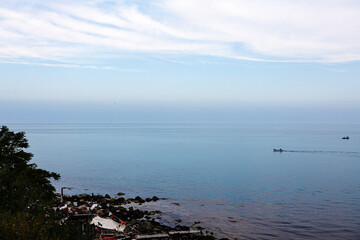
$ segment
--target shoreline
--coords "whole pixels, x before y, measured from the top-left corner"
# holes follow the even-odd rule
[[[56,192],[57,198],[54,208],[55,211],[60,211],[64,216],[62,220],[65,222],[69,219],[85,219],[88,223],[96,216],[113,220],[126,226],[122,233],[117,233],[118,238],[113,239],[166,239],[170,237],[170,234],[175,234],[176,239],[200,239],[213,240],[217,239],[214,233],[202,227],[200,221],[194,221],[193,225],[187,226],[181,225],[182,220],[178,219],[169,224],[162,221],[162,212],[158,210],[141,210],[138,206],[148,203],[166,200],[166,198],[159,198],[155,196],[144,199],[138,196],[134,198],[124,198],[125,193],[118,193],[116,197],[110,197],[108,194],[104,195],[85,194],[67,195],[63,195],[63,200],[61,203],[61,194]],[[99,232],[97,232],[97,238],[101,231],[101,227]],[[221,238],[224,240],[228,238]]]

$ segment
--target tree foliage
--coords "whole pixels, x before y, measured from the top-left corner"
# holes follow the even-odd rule
[[[2,126],[0,133],[0,179],[1,183],[0,196],[0,208],[9,210],[14,212],[18,211],[35,210],[39,208],[43,208],[49,205],[55,197],[55,189],[51,183],[51,179],[59,180],[60,175],[56,173],[37,168],[37,165],[33,163],[29,163],[33,156],[32,154],[24,151],[29,145],[24,132],[15,133],[9,130],[6,126]]]
[[[30,162],[34,155],[25,151],[29,146],[24,132],[15,133],[9,130],[7,126],[2,126],[0,132],[0,240],[5,239],[40,239],[91,239],[91,234],[84,235],[81,231],[81,223],[75,222],[71,222],[64,224],[59,224],[62,217],[61,213],[57,213],[53,211],[52,207],[56,199],[55,190],[51,183],[51,179],[57,180],[61,179],[59,174],[38,168],[36,164]]]

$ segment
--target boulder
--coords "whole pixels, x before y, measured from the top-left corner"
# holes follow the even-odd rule
[[[135,202],[141,203],[145,203],[145,199],[144,201],[141,197],[137,196],[136,198],[135,196]]]
[[[152,224],[150,222],[146,221],[142,221],[140,222],[139,223],[138,228],[137,230],[142,233],[146,233],[151,231],[152,229]]]

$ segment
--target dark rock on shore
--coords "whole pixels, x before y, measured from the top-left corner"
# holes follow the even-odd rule
[[[107,193],[105,196],[99,195],[78,194],[73,196],[65,195],[63,196],[64,202],[60,204],[60,195],[57,203],[56,203],[58,211],[64,211],[69,215],[73,215],[77,216],[84,215],[92,216],[97,215],[101,217],[110,217],[114,220],[120,222],[124,221],[127,226],[124,233],[125,235],[132,236],[135,234],[140,235],[166,234],[172,231],[171,239],[215,239],[210,231],[201,231],[204,229],[199,226],[194,226],[195,224],[199,224],[201,222],[195,222],[195,223],[192,227],[180,225],[181,220],[179,219],[175,227],[169,227],[154,220],[161,219],[161,211],[144,211],[130,207],[124,207],[125,204],[134,203],[142,204],[142,203],[154,201],[155,202],[161,200],[156,195],[151,198],[142,199],[140,196],[126,199],[122,197],[111,198]],[[191,234],[192,229],[200,232],[197,234]],[[116,196],[122,196],[125,194],[121,193]]]
[[[145,199],[144,201],[141,197],[137,196],[137,198],[136,196],[134,202],[141,203],[145,203]]]

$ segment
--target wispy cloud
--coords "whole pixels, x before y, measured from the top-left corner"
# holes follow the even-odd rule
[[[69,68],[78,68],[93,69],[112,70],[127,72],[139,72],[142,70],[127,68],[120,68],[107,66],[91,65],[76,64],[60,63],[48,63],[29,61],[14,61],[4,60],[0,60],[0,63],[13,64],[29,65],[36,66],[56,67]]]
[[[26,58],[73,63],[80,60],[89,59],[98,63],[106,56],[121,56],[125,54],[157,54],[214,56],[252,61],[331,62],[358,61],[360,57],[360,3],[356,0],[321,0],[317,1],[303,0],[292,1],[278,0],[269,1],[263,0],[246,1],[242,0],[204,0],[200,1],[184,0],[159,0],[146,2],[134,1],[105,1],[97,0],[87,1],[83,0],[75,1],[61,0],[57,1],[23,0],[0,2],[0,59],[11,61]],[[68,66],[86,66],[81,64],[68,64]]]

